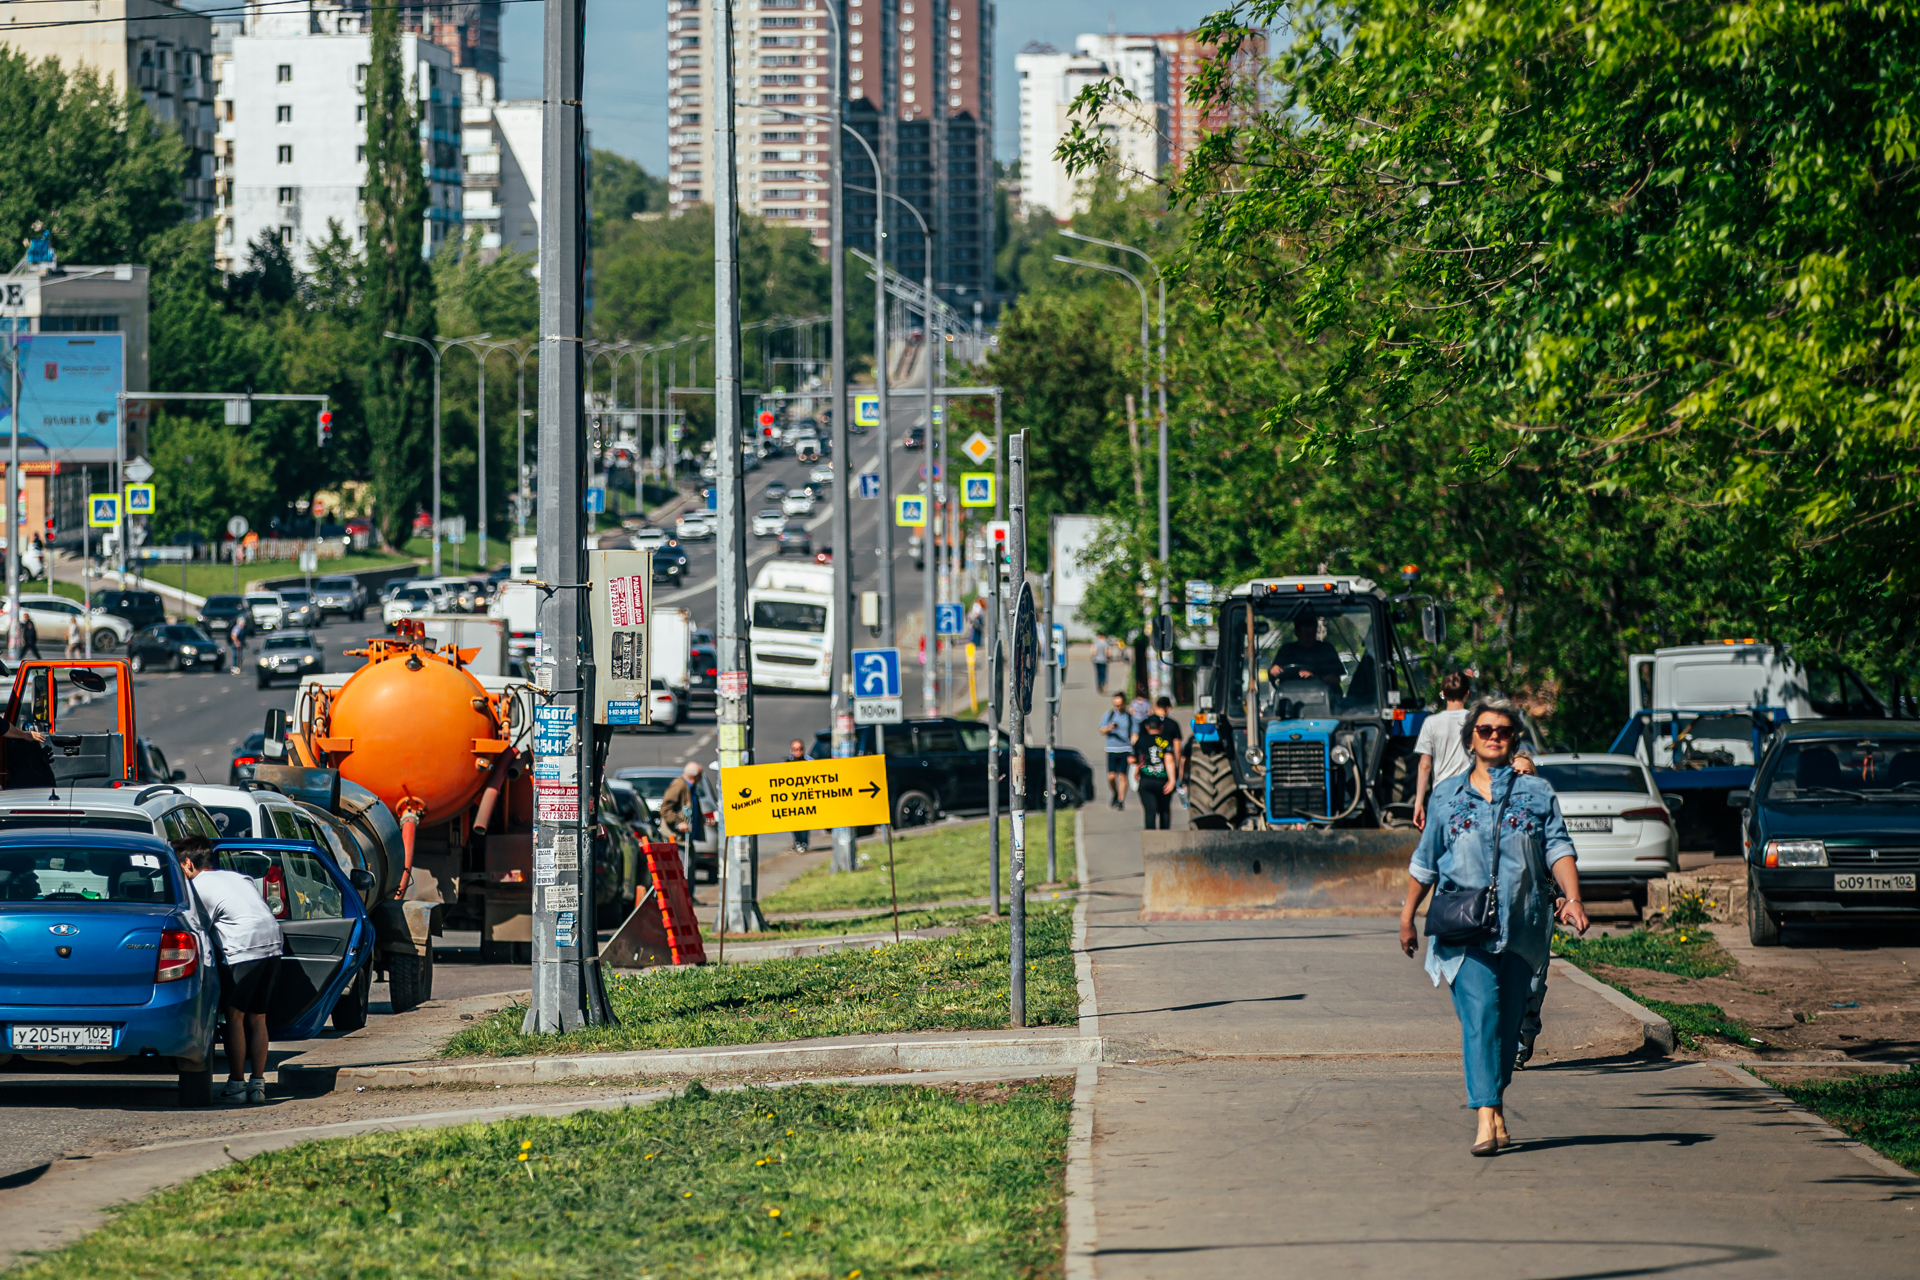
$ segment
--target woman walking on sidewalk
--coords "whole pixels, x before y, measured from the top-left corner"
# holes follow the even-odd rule
[[[1439,885],[1428,919],[1427,971],[1435,985],[1447,981],[1461,1026],[1468,1103],[1478,1111],[1473,1156],[1491,1156],[1512,1143],[1504,1120],[1503,1095],[1513,1072],[1520,1029],[1534,972],[1546,962],[1555,881],[1562,897],[1558,920],[1584,933],[1589,923],[1581,901],[1573,847],[1552,788],[1543,779],[1518,773],[1511,767],[1522,719],[1519,708],[1505,699],[1482,698],[1468,710],[1461,729],[1463,747],[1473,763],[1470,771],[1435,785],[1428,807],[1429,820],[1412,858],[1400,926],[1400,947],[1410,957],[1416,950],[1415,910],[1432,886]]]

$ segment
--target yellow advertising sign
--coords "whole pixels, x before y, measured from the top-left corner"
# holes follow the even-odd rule
[[[885,763],[883,756],[861,756],[848,758],[781,762],[777,764],[737,766],[722,770],[720,780],[726,835],[731,837],[851,826],[879,826],[891,822]]]

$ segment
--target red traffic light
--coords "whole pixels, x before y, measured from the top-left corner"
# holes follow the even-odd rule
[[[324,427],[330,426],[332,422],[332,415],[330,410],[322,410],[319,416],[320,425]]]
[[[772,412],[763,410],[759,413],[758,418],[759,423],[764,427],[771,427],[774,422],[774,416]]]

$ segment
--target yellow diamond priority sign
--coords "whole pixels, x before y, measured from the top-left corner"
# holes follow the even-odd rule
[[[726,768],[720,774],[725,834],[730,837],[831,828],[886,825],[892,820],[884,756],[863,756],[837,759],[797,761]]]
[[[994,454],[993,442],[976,429],[961,446],[961,451],[977,465],[985,462]]]

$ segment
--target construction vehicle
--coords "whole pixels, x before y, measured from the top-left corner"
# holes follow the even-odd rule
[[[1258,579],[1235,588],[1217,605],[1217,644],[1196,672],[1196,707],[1187,784],[1191,831],[1144,833],[1147,856],[1146,915],[1169,918],[1381,910],[1403,889],[1405,868],[1418,834],[1411,822],[1416,763],[1413,750],[1426,715],[1419,672],[1395,628],[1418,619],[1424,641],[1437,645],[1444,635],[1442,608],[1422,595],[1389,596],[1367,578],[1331,575]],[[1172,619],[1164,613],[1155,619],[1154,646],[1166,654],[1175,648]]]
[[[431,936],[449,927],[479,931],[483,958],[493,964],[531,961],[534,798],[530,760],[535,691],[525,679],[474,673],[475,650],[445,648],[424,634],[424,623],[403,619],[394,638],[369,638],[362,666],[350,674],[313,676],[302,683],[283,736],[289,765],[331,770],[375,795],[398,823],[398,899],[414,912],[430,914],[430,931],[410,914],[408,941],[397,939],[387,968],[431,992]],[[620,923],[647,882],[647,870],[631,841],[619,839],[617,810],[602,786],[593,847],[596,923]]]

